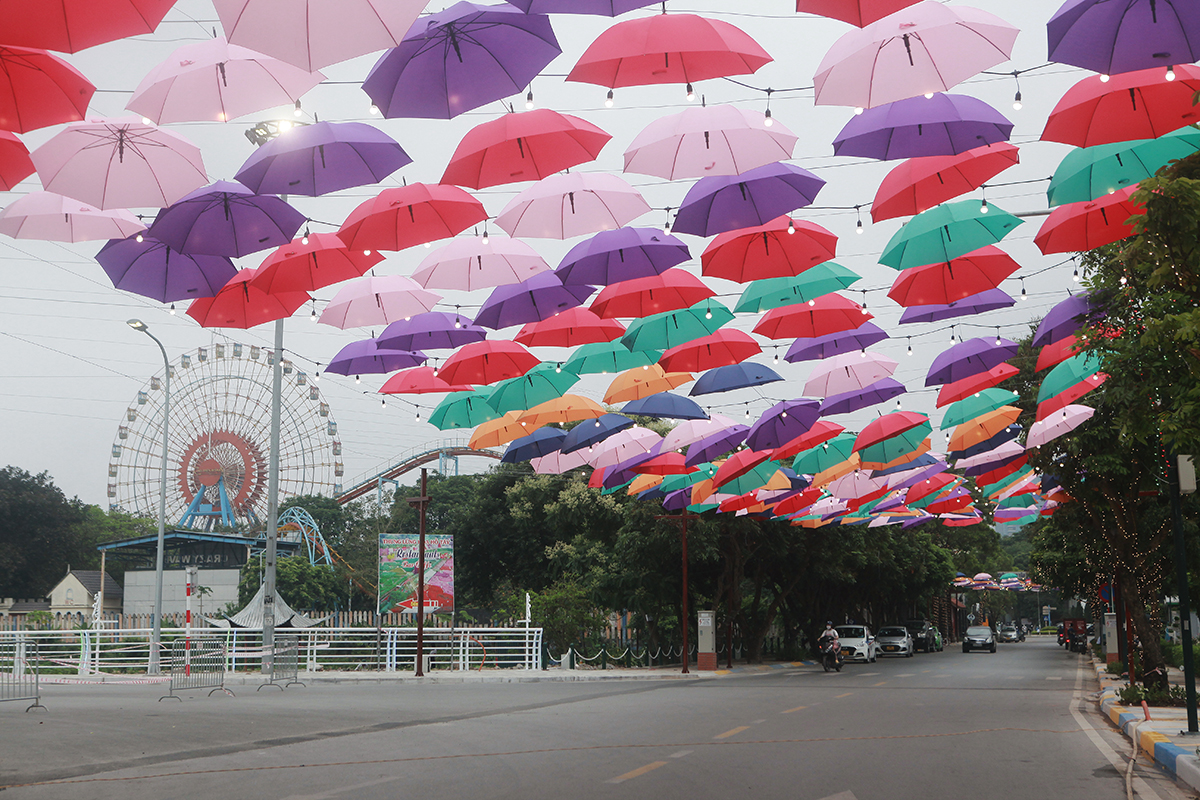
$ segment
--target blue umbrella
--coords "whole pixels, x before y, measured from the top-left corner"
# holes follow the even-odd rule
[[[708,419],[708,415],[704,411],[697,403],[689,398],[667,392],[661,392],[627,403],[621,410],[624,415],[639,415],[656,418],[685,419]]]
[[[797,338],[789,348],[785,356],[786,361],[793,363],[810,360],[820,360],[844,353],[864,349],[880,341],[889,338],[888,334],[872,322],[866,322],[858,328],[810,338]]]
[[[906,392],[905,386],[894,378],[886,377],[863,388],[827,397],[821,404],[819,414],[823,416],[848,413],[892,399]]]
[[[656,228],[641,228],[623,227],[613,230],[600,232],[572,248],[555,270],[564,285],[586,284],[607,286],[613,283],[659,274],[690,259],[691,255],[686,245],[679,239]]]
[[[876,469],[871,472],[872,477],[883,477],[897,473],[915,469],[930,467],[938,465],[946,466],[944,462],[927,453],[919,456],[910,462],[885,469]]]
[[[689,392],[690,396],[724,392],[784,380],[778,373],[766,366],[750,362],[743,362],[713,369],[701,375]]]
[[[713,176],[702,178],[688,191],[676,215],[672,230],[706,237],[733,230],[763,225],[796,209],[810,205],[826,182],[805,169],[780,161],[731,176]]]
[[[912,306],[905,309],[898,324],[930,322],[961,316],[980,314],[988,311],[1011,307],[1017,302],[1009,295],[1000,289],[992,289],[946,304],[936,304]]]
[[[568,454],[596,444],[603,441],[610,436],[635,424],[633,420],[615,413],[609,413],[593,420],[584,420],[569,431],[560,449],[563,454]]]
[[[514,463],[528,461],[533,458],[544,456],[559,449],[567,433],[557,428],[543,427],[537,429],[530,434],[515,440],[510,443],[501,459],[502,463]]]

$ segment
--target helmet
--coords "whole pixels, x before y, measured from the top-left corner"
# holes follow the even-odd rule
[[[827,621],[826,624],[827,627],[832,627],[833,625],[832,621]]]

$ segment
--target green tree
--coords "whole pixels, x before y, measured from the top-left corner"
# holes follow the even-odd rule
[[[9,465],[0,471],[0,596],[23,598],[44,597],[65,574],[69,565],[83,567],[95,551],[89,553],[79,527],[84,517],[84,506],[77,500],[68,500],[46,472],[36,475]]]
[[[303,554],[277,559],[276,580],[278,594],[294,609],[299,611],[306,610],[327,611],[340,607],[345,598],[345,586],[333,569],[323,565],[312,565]],[[244,607],[260,589],[264,575],[263,559],[257,558],[252,560],[242,569],[239,582],[239,602]]]

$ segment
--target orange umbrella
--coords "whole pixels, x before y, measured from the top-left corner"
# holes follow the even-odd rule
[[[889,462],[871,462],[865,461],[861,462],[861,467],[865,469],[884,470],[912,462],[921,455],[931,450],[931,445],[930,441],[927,437],[918,448],[912,452],[899,457]]]
[[[860,468],[861,463],[860,458],[858,453],[852,453],[849,459],[834,465],[815,475],[812,482],[811,486],[821,486],[829,483]]]
[[[526,424],[531,429],[550,423],[564,423],[603,416],[607,412],[600,404],[587,398],[572,394],[566,394],[561,397],[552,399],[530,408],[518,417],[518,421]]]
[[[694,379],[690,373],[668,373],[656,363],[642,367],[636,367],[619,374],[609,386],[603,399],[605,403],[612,404],[641,399],[650,395],[675,388]]]
[[[664,476],[660,475],[646,474],[641,474],[632,481],[627,490],[628,495],[635,495],[658,486],[664,480]]]
[[[1003,406],[999,408],[962,423],[956,427],[947,449],[951,451],[965,450],[974,445],[987,440],[1004,429],[1017,420],[1021,413],[1021,409],[1013,406]]]
[[[476,449],[503,445],[532,432],[534,428],[518,420],[523,411],[518,410],[506,412],[502,417],[482,423],[476,427],[469,441],[469,447]]]

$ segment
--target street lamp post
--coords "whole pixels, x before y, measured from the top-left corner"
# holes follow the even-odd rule
[[[164,382],[163,429],[162,453],[160,469],[160,483],[158,529],[157,536],[155,597],[153,617],[153,628],[148,667],[148,674],[157,675],[160,671],[161,622],[162,610],[164,551],[168,449],[168,430],[170,411],[170,389],[171,367],[165,348],[161,341],[150,332],[146,324],[138,319],[130,319],[126,321],[130,327],[147,335],[157,344],[163,356],[165,373]]]

